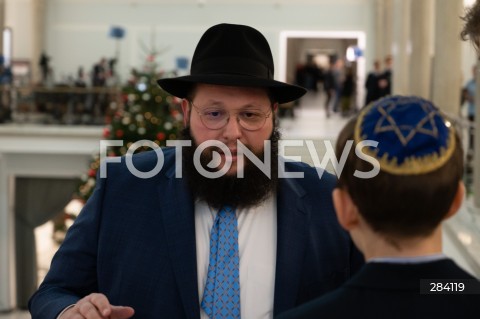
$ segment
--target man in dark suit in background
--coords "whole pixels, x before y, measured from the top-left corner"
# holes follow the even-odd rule
[[[378,142],[376,147],[365,147],[363,154],[377,159],[378,174],[368,179],[353,176],[360,171],[366,171],[373,164],[358,157],[354,151],[349,152],[338,186],[333,195],[334,204],[340,224],[349,231],[356,245],[364,254],[367,264],[342,287],[296,309],[279,316],[279,319],[306,318],[478,318],[478,305],[480,301],[480,282],[442,254],[442,235],[441,222],[455,214],[461,205],[464,196],[463,173],[463,153],[461,141],[453,125],[431,102],[415,97],[392,96],[375,101],[347,124],[340,134],[336,148],[337,156],[341,155],[347,142],[354,141],[352,148],[366,140]]]
[[[382,97],[386,96],[391,95],[392,89],[392,69],[393,59],[391,55],[387,55],[384,60],[384,64],[385,64],[383,72],[379,75],[378,79],[379,95],[378,97]]]
[[[190,75],[157,81],[162,88],[183,100],[185,145],[145,152],[107,165],[108,178],[100,178],[95,191],[79,216],[53,260],[50,271],[29,304],[33,318],[151,318],[268,318],[339,287],[363,263],[363,259],[335,218],[331,196],[336,180],[334,176],[299,162],[285,162],[278,154],[278,132],[274,116],[279,104],[295,100],[305,94],[305,89],[274,80],[273,60],[267,40],[255,29],[243,25],[220,24],[208,29],[201,38],[193,56]]]
[[[365,106],[376,100],[381,97],[381,93],[379,85],[380,78],[382,74],[381,69],[381,65],[379,60],[375,60],[373,64],[374,68],[371,72],[368,73],[367,78],[365,83],[365,87],[367,92],[366,97]]]

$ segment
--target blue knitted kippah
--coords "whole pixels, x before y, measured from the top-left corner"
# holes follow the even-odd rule
[[[394,174],[422,174],[430,172],[442,166],[451,156],[455,147],[455,134],[453,124],[429,101],[415,96],[390,96],[372,103],[361,112],[356,123],[354,136],[356,144],[366,139],[378,142],[377,148],[369,147],[362,151],[375,158],[379,161],[381,170]]]

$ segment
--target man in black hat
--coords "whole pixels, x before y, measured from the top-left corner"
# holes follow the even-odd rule
[[[249,26],[221,24],[209,28],[201,38],[193,56],[190,75],[157,81],[162,88],[183,100],[182,104],[185,128],[183,141],[172,141],[175,147],[146,152],[108,164],[108,178],[101,178],[95,192],[72,227],[52,263],[50,271],[29,305],[33,318],[55,318],[63,311],[59,318],[211,318],[269,318],[337,287],[349,277],[364,261],[336,220],[331,199],[336,177],[324,172],[319,179],[319,171],[300,162],[287,162],[278,157],[278,132],[274,116],[279,104],[295,100],[305,94],[305,89],[274,80],[273,60],[268,43],[262,34]],[[131,164],[140,172],[151,172],[162,162],[162,169],[148,178],[140,178],[130,172]]]

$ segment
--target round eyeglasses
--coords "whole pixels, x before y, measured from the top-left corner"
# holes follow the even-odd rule
[[[203,125],[209,129],[214,130],[219,130],[226,126],[230,118],[230,113],[217,106],[207,107],[201,109],[195,105],[191,100],[190,103],[195,109],[198,114]],[[239,124],[242,128],[249,131],[253,131],[261,129],[265,125],[267,118],[271,116],[272,111],[266,113],[257,109],[246,109],[237,113],[236,117]]]

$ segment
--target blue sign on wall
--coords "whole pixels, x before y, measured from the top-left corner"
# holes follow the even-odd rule
[[[176,59],[176,63],[177,69],[184,70],[188,69],[189,61],[190,60],[186,57],[177,57]]]
[[[110,29],[109,36],[113,38],[120,39],[122,39],[125,35],[125,29],[121,27],[117,26],[112,26]]]

